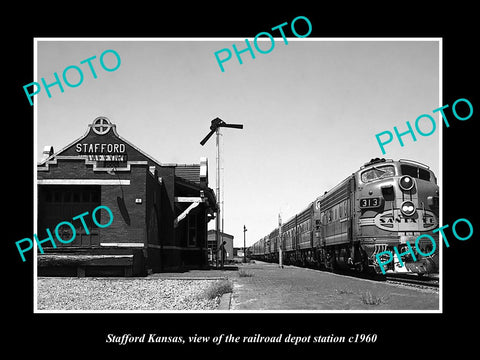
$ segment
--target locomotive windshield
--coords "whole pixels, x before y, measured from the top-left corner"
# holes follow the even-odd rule
[[[365,171],[361,174],[361,178],[362,182],[369,182],[380,179],[394,176],[395,174],[394,166],[389,165],[391,166],[373,167]]]

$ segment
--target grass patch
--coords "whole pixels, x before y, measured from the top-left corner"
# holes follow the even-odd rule
[[[226,280],[221,280],[217,281],[211,285],[203,292],[202,296],[207,299],[212,300],[218,297],[221,297],[223,294],[233,292],[233,285],[230,281]]]
[[[246,271],[242,269],[241,268],[238,272],[239,277],[250,277],[254,276],[254,274]]]
[[[378,296],[374,294],[367,290],[366,292],[361,294],[362,301],[364,304],[371,305],[379,305],[387,302],[388,298],[388,296],[382,295],[383,296]]]

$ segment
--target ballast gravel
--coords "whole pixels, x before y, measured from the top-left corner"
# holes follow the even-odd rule
[[[65,278],[56,277],[52,278],[37,278],[37,310],[44,310],[213,310],[217,309],[219,302],[219,296],[209,300],[208,291],[215,284],[215,280],[154,279],[104,278]]]

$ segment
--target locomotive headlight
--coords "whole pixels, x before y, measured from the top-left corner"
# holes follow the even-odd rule
[[[403,215],[408,216],[409,216],[413,215],[416,211],[415,204],[411,201],[404,201],[401,205],[400,209]]]
[[[412,177],[408,176],[409,175],[405,175],[401,177],[399,181],[399,185],[402,190],[407,191],[412,189],[414,185],[414,181],[413,181]]]

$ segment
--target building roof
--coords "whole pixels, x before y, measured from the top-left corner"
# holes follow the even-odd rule
[[[220,234],[224,237],[230,238],[233,239],[234,237],[234,236],[229,234],[220,232]],[[210,235],[215,235],[216,231],[217,230],[210,229],[212,230],[208,230],[207,234]]]
[[[116,125],[110,122],[107,118],[100,116],[95,119],[92,123],[88,125],[88,129],[84,135],[70,143],[55,153],[52,147],[46,146],[43,151],[44,156],[38,164],[38,168],[48,168],[49,163],[54,161],[57,158],[77,156],[86,156],[82,153],[76,151],[76,145],[86,141],[89,144],[102,141],[107,142],[119,142],[125,144],[129,153],[128,161],[148,160],[150,163],[160,167],[175,167],[175,176],[180,179],[186,180],[186,182],[197,186],[208,187],[208,162],[206,158],[200,158],[200,164],[188,164],[162,163],[157,160],[118,134],[116,129]],[[98,121],[102,127],[99,131]]]
[[[188,181],[196,184],[200,184],[200,164],[177,164],[175,168],[175,176],[179,177]]]

